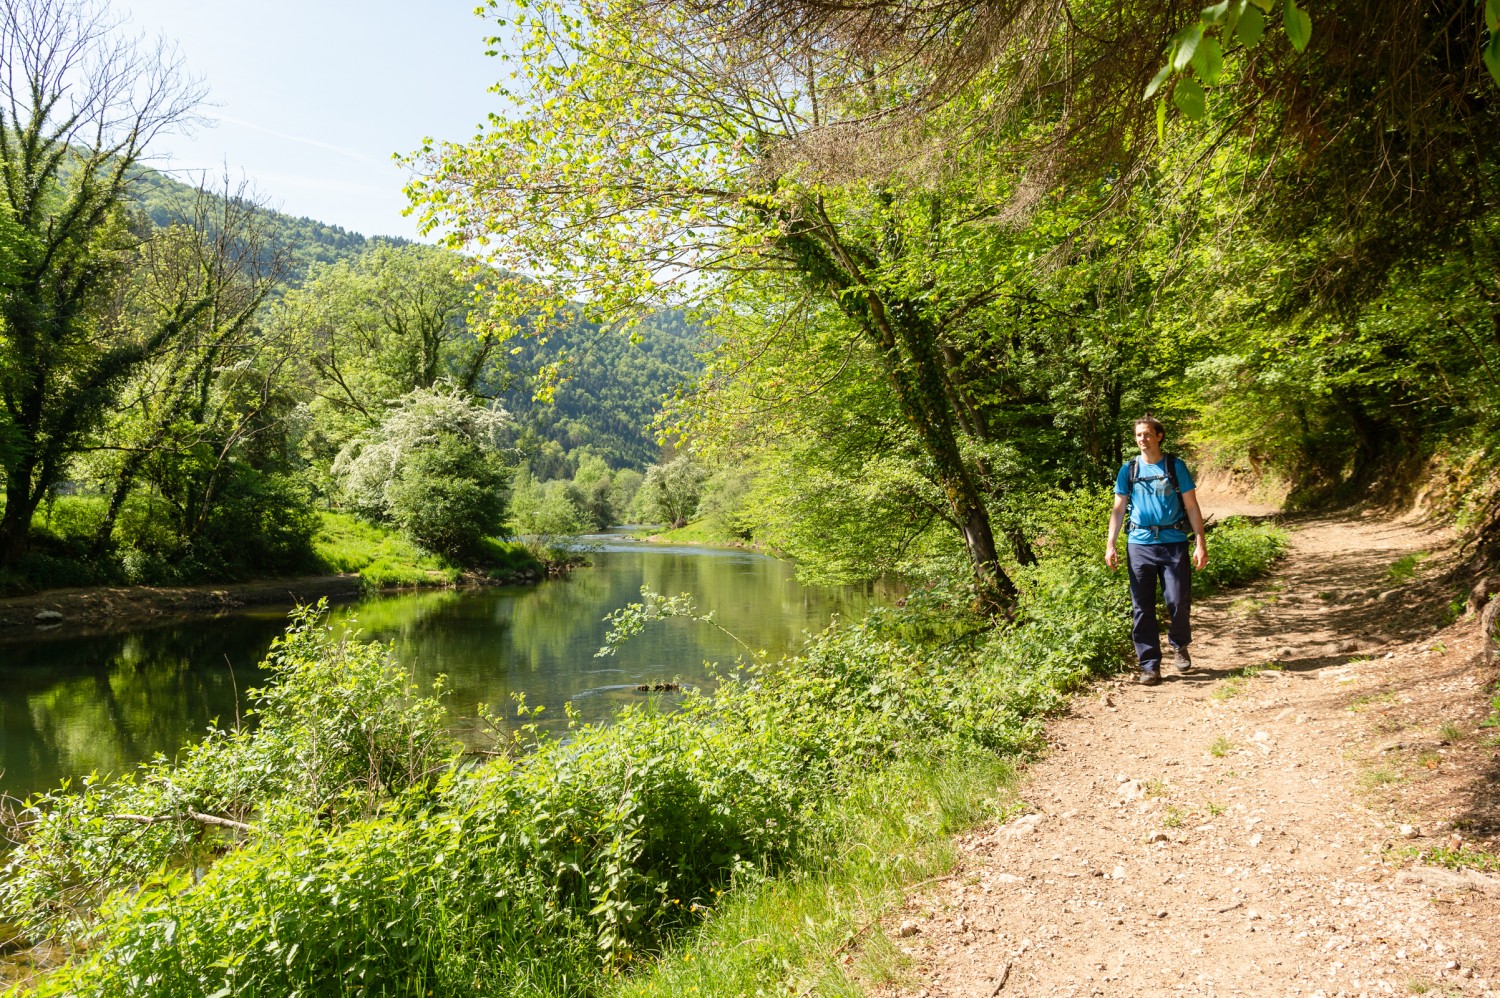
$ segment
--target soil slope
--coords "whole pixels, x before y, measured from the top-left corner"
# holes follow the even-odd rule
[[[1455,593],[1436,582],[1442,559],[1434,556],[1404,586],[1390,568],[1404,555],[1444,548],[1449,537],[1418,523],[1344,515],[1295,523],[1291,553],[1272,577],[1258,586],[1199,603],[1195,613],[1195,672],[1149,690],[1118,681],[1103,686],[1050,727],[1050,751],[1024,777],[1025,809],[1005,824],[963,837],[961,872],[913,898],[884,928],[908,956],[905,980],[875,988],[886,996],[1099,995],[1500,995],[1500,876],[1455,872],[1418,861],[1421,852],[1495,847],[1500,762],[1494,728],[1482,728],[1494,679],[1479,665],[1477,624],[1471,617],[1435,634]]]

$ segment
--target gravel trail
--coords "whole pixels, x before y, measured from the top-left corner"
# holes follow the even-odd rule
[[[1500,874],[1459,873],[1414,863],[1416,849],[1494,847],[1500,753],[1483,721],[1494,677],[1482,673],[1476,625],[1464,620],[1435,635],[1447,595],[1435,581],[1440,555],[1403,586],[1391,566],[1405,555],[1447,547],[1448,535],[1418,523],[1339,515],[1305,520],[1294,528],[1291,552],[1274,575],[1255,587],[1201,602],[1195,610],[1195,672],[1151,690],[1116,681],[1099,687],[1049,728],[1049,751],[1023,777],[1023,813],[960,839],[960,872],[909,900],[883,927],[908,956],[904,979],[874,988],[883,996],[1104,995],[1491,995],[1500,998]]]

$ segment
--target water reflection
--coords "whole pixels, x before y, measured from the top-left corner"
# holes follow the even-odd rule
[[[750,553],[623,543],[605,538],[594,550],[594,566],[540,586],[386,596],[335,609],[335,620],[357,625],[367,637],[393,643],[398,659],[426,685],[440,672],[447,676],[450,712],[460,734],[472,730],[480,704],[513,717],[512,693],[524,693],[528,704],[546,706],[543,718],[560,726],[567,702],[587,721],[603,721],[622,703],[640,701],[637,684],[675,680],[698,686],[710,681],[704,661],[732,663],[742,650],[733,639],[706,625],[675,619],[649,628],[610,657],[594,658],[606,632],[605,614],[638,599],[642,584],[667,595],[690,591],[727,631],[774,657],[798,647],[807,631],[821,630],[836,613],[847,619],[860,616],[875,597],[861,592],[799,587],[788,564]],[[17,795],[90,772],[118,773],[159,752],[170,754],[214,720],[231,725],[246,689],[264,681],[257,664],[286,621],[281,610],[262,610],[131,633],[0,646],[0,673],[9,694],[0,703],[0,789]]]

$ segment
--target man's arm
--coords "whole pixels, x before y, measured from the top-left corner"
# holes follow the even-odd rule
[[[1206,536],[1202,514],[1194,489],[1183,493],[1181,497],[1184,505],[1184,509],[1195,536],[1195,543],[1193,555],[1193,563],[1195,568],[1201,570],[1207,565],[1207,555]]]
[[[1116,544],[1117,537],[1123,525],[1127,504],[1127,496],[1116,494],[1110,518],[1107,536],[1105,560],[1108,567],[1112,569],[1118,568],[1118,552]]]

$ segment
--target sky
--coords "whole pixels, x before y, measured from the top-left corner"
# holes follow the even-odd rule
[[[190,134],[162,135],[148,150],[148,164],[192,183],[206,168],[212,181],[227,171],[233,183],[245,178],[270,207],[366,234],[417,237],[415,218],[403,217],[405,171],[392,161],[392,154],[416,151],[425,137],[456,140],[468,139],[489,112],[500,109],[500,99],[486,91],[502,74],[500,61],[484,55],[484,38],[498,27],[473,15],[475,0],[259,0],[254,4],[221,0],[111,0],[112,9],[137,31],[175,41],[189,70],[206,82],[211,96],[203,113],[215,122]]]

